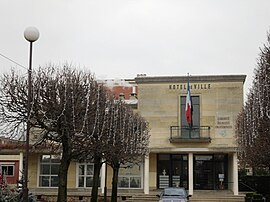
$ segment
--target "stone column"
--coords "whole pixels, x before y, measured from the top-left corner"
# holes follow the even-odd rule
[[[236,151],[233,155],[233,163],[232,161],[233,165],[233,191],[234,195],[238,195],[239,194],[238,191],[238,167],[237,158],[237,154]]]
[[[22,177],[23,173],[23,152],[20,152],[19,161],[19,181]]]
[[[149,194],[149,156],[146,156],[144,162],[144,194]]]
[[[189,173],[188,185],[189,183],[188,192],[189,195],[193,195],[193,153],[189,153],[188,156],[188,169],[189,167],[188,172],[189,172],[188,175]]]
[[[104,194],[105,180],[105,175],[106,175],[105,171],[105,167],[106,167],[105,163],[103,163],[101,169],[101,186],[100,184],[101,189],[101,193]]]

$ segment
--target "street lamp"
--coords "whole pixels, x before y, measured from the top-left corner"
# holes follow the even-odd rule
[[[25,162],[23,186],[23,201],[26,202],[28,201],[28,174],[29,154],[29,144],[30,124],[30,114],[32,98],[32,45],[39,37],[39,32],[37,28],[33,27],[29,27],[25,29],[24,34],[25,39],[29,42],[30,42],[29,64],[28,75],[28,93],[27,112],[27,123],[26,138],[25,157]]]

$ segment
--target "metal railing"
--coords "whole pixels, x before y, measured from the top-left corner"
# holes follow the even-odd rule
[[[170,126],[170,139],[171,141],[178,140],[200,140],[206,142],[208,141],[209,142],[211,141],[210,134],[210,126],[195,126],[191,127],[187,126]]]

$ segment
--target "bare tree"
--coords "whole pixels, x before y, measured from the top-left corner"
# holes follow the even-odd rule
[[[31,122],[31,127],[40,128],[44,130],[42,139],[51,142],[60,143],[62,151],[61,164],[59,172],[58,201],[63,202],[67,201],[67,174],[70,163],[72,159],[76,159],[84,152],[83,147],[82,137],[86,136],[84,132],[87,127],[87,131],[93,131],[89,134],[95,134],[97,123],[97,112],[96,98],[98,93],[99,85],[95,80],[93,75],[75,70],[65,65],[64,68],[60,69],[52,67],[41,68],[33,74],[33,89],[30,118]],[[1,80],[1,89],[0,106],[1,104],[0,116],[2,120],[9,124],[9,128],[14,130],[25,124],[27,120],[27,80],[22,76],[16,75],[14,71],[12,74],[3,76]]]
[[[96,202],[97,200],[100,168],[105,159],[112,167],[114,171],[112,201],[116,201],[117,195],[117,181],[120,164],[139,161],[148,153],[148,149],[149,139],[147,122],[121,101],[115,102],[112,95],[107,88],[97,82],[92,74],[74,70],[70,66],[65,66],[61,69],[50,66],[44,68],[40,68],[32,74],[33,80],[33,87],[30,118],[31,128],[39,128],[41,132],[40,142],[58,151],[61,149],[61,163],[59,172],[58,201],[63,202],[67,201],[67,176],[68,170],[71,160],[86,160],[94,162],[94,176],[91,201]],[[24,131],[27,120],[27,93],[28,87],[27,78],[12,71],[12,73],[4,75],[1,80],[0,105],[0,119],[6,123],[6,127],[10,131],[14,131],[20,128]]]
[[[104,162],[105,157],[105,153],[108,149],[107,141],[108,137],[108,133],[109,129],[108,126],[111,108],[114,104],[113,97],[111,93],[107,88],[99,84],[96,95],[92,96],[93,101],[91,103],[95,108],[95,113],[90,116],[85,117],[85,123],[88,127],[84,127],[82,139],[78,142],[83,142],[84,146],[82,147],[83,151],[78,160],[86,161],[90,161],[94,163],[94,172],[92,189],[91,198],[91,202],[96,202],[98,198],[99,176],[101,167]],[[93,116],[95,121],[93,124]]]
[[[11,135],[11,137],[15,137],[19,139],[23,138],[27,120],[27,99],[28,101],[27,94],[28,90],[27,81],[27,77],[19,76],[12,70],[10,75],[3,75],[0,81],[0,113],[2,133],[7,136],[7,135]]]
[[[268,32],[268,41],[261,50],[257,64],[257,67],[254,72],[255,74],[252,87],[248,95],[247,100],[244,107],[242,111],[239,115],[237,121],[236,127],[237,139],[238,139],[240,159],[245,163],[253,167],[266,167],[270,168],[270,101],[270,35]]]
[[[111,198],[111,202],[116,202],[117,200],[118,174],[121,164],[141,162],[144,156],[148,154],[149,138],[148,124],[142,117],[134,113],[123,101],[117,101],[114,105],[110,110],[110,119],[108,128],[109,128],[108,134],[107,145],[108,150],[105,153],[105,157],[107,162],[113,169],[112,194]]]

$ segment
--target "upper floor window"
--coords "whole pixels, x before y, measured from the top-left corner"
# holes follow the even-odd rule
[[[40,158],[40,163],[39,182],[39,186],[42,187],[57,187],[58,185],[59,178],[58,175],[60,164],[60,162],[61,156],[57,155],[42,155]]]
[[[200,135],[200,97],[198,96],[193,96],[191,97],[192,107],[192,123],[190,127],[188,123],[187,124],[186,115],[186,96],[181,96],[181,103],[180,101],[181,109],[181,134],[182,138],[198,138]]]
[[[195,127],[199,127],[200,125],[200,97],[198,96],[193,96],[191,97],[192,103],[192,126]],[[187,122],[185,114],[186,102],[186,96],[181,96],[181,126],[189,126]]]

